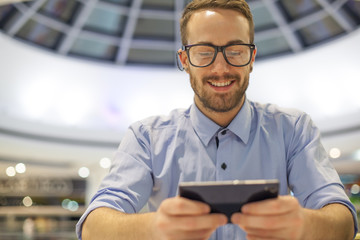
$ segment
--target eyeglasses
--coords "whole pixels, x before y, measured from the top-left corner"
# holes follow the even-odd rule
[[[182,47],[182,50],[187,52],[188,57],[191,65],[197,67],[206,67],[212,64],[215,60],[218,52],[222,52],[224,57],[225,61],[229,64],[236,67],[241,67],[245,66],[249,64],[251,60],[255,46],[254,44],[231,44],[223,46],[216,46],[209,44],[195,44],[193,45],[186,45]]]

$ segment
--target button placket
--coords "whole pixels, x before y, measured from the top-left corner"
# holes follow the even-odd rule
[[[217,165],[216,163],[217,169],[217,179],[220,180],[225,180],[229,177],[227,177],[228,173],[228,159],[226,159],[226,157],[228,150],[227,151],[228,146],[224,143],[229,136],[228,135],[228,129],[224,129],[220,131],[219,131],[216,137],[218,149],[217,147],[217,154],[216,159]]]

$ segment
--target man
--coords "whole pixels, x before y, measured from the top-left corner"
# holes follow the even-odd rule
[[[183,67],[190,77],[190,82],[195,94],[193,106],[186,110],[174,110],[169,116],[153,117],[133,124],[121,142],[109,174],[104,180],[86,212],[77,225],[78,237],[84,239],[150,239],[154,240],[171,239],[216,239],[220,240],[253,239],[352,239],[356,230],[355,210],[346,195],[336,172],[331,166],[319,139],[319,132],[306,114],[293,110],[279,108],[273,105],[263,105],[247,100],[245,94],[256,55],[253,20],[248,6],[244,0],[195,0],[188,5],[184,11],[181,22],[183,49],[178,51],[179,58]],[[280,194],[278,198],[244,205],[242,212],[233,214],[231,218],[232,224],[227,224],[227,218],[221,214],[209,214],[210,208],[206,204],[178,197],[178,183],[186,181],[211,181],[245,179],[275,179],[280,180]],[[138,213],[147,202],[151,213]],[[294,193],[294,197],[288,195],[289,189]]]

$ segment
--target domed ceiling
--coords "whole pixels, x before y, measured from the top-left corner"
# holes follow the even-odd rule
[[[189,1],[183,0],[41,0],[13,4],[0,7],[0,31],[17,39],[46,50],[55,52],[62,55],[84,58],[97,61],[102,61],[120,65],[146,65],[175,66],[175,52],[181,45],[179,30],[179,17],[183,8]],[[253,13],[255,24],[255,42],[258,48],[258,60],[278,55],[296,53],[351,32],[360,25],[360,2],[353,0],[248,0]]]

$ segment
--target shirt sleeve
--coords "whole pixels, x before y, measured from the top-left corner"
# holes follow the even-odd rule
[[[350,201],[345,192],[344,187],[336,171],[329,160],[326,152],[320,140],[320,131],[313,123],[309,116],[304,113],[298,120],[295,125],[293,135],[288,148],[288,180],[290,189],[303,207],[314,209],[319,209],[328,204],[335,203],[340,203],[348,207],[352,214],[354,219],[354,224],[355,234],[357,231],[357,220],[355,207]]]
[[[147,132],[139,122],[130,127],[123,138],[114,158],[109,174],[104,178],[97,192],[93,197],[87,209],[80,219],[76,226],[76,232],[79,239],[81,238],[82,225],[89,213],[99,207],[108,207],[122,212],[131,213],[139,212],[148,201],[153,186],[153,182],[151,168],[151,154],[149,150],[149,141]]]

